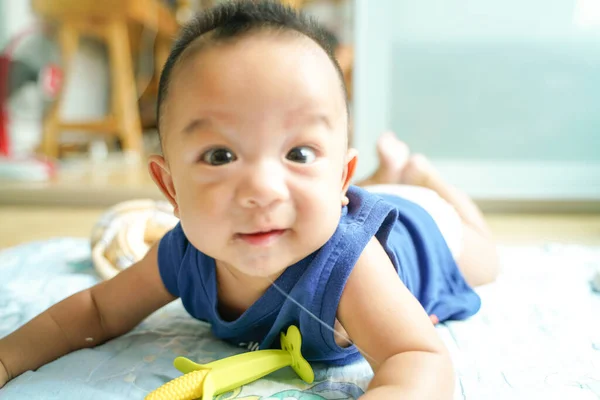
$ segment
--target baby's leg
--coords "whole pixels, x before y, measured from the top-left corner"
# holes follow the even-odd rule
[[[495,244],[490,230],[480,210],[466,194],[443,180],[439,173],[423,155],[409,155],[408,146],[389,133],[381,136],[377,144],[377,148],[380,164],[378,170],[369,178],[356,184],[362,186],[384,184],[401,184],[425,187],[434,191],[447,202],[453,206],[461,219],[463,228],[462,247],[457,261],[468,283],[474,287],[494,281],[499,270]]]
[[[468,283],[472,286],[487,284],[495,280],[499,271],[499,266],[495,243],[491,232],[479,208],[465,193],[443,180],[439,173],[423,155],[413,155],[408,160],[401,176],[400,183],[425,187],[434,191],[442,198],[452,205],[462,220],[463,233],[461,250],[457,262]]]

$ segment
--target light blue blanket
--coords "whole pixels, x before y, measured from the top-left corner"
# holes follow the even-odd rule
[[[600,249],[577,247],[549,246],[543,247],[502,249],[504,269],[498,283],[479,289],[484,303],[482,311],[470,320],[440,325],[438,331],[450,349],[457,369],[456,398],[494,399],[543,398],[600,399],[600,296],[591,293],[587,281],[594,266],[600,265]],[[207,362],[234,354],[240,351],[217,340],[211,335],[208,326],[189,317],[179,303],[175,302],[154,314],[129,334],[93,349],[80,350],[34,371],[29,371],[10,382],[0,393],[0,399],[103,399],[141,399],[153,389],[180,375],[171,363],[179,354],[200,362]],[[0,252],[0,336],[4,336],[57,301],[98,281],[90,261],[89,242],[79,239],[57,239],[24,245]],[[290,369],[284,369],[231,393],[222,395],[221,399],[353,399],[362,394],[372,376],[367,364],[363,362],[342,368],[315,366],[316,380],[312,385],[303,384]]]

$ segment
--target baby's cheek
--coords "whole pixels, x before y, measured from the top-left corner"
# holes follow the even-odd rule
[[[180,203],[180,218],[183,224],[187,225],[190,231],[194,230],[194,234],[198,231],[206,233],[206,229],[214,229],[217,227],[215,221],[216,210],[212,209],[214,211],[210,213],[210,202],[201,193],[189,193]]]
[[[335,196],[330,190],[328,194],[326,191],[321,192],[318,197],[312,199],[313,201],[303,203],[303,208],[299,214],[299,221],[302,221],[306,229],[315,240],[319,241],[321,245],[325,243],[334,232],[338,225],[341,212],[341,203],[339,195]]]
[[[227,242],[227,238],[224,232],[224,224],[216,219],[209,216],[199,215],[192,215],[188,214],[185,222],[182,218],[182,224],[184,224],[186,235],[191,243],[200,251],[212,257],[216,256],[217,250],[221,248]]]
[[[337,211],[338,216],[341,209],[342,189],[338,182],[327,182],[312,189],[314,193],[312,200],[310,203],[312,207],[312,211],[321,215],[325,213],[329,216],[332,211]]]

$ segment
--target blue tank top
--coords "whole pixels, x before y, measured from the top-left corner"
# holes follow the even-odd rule
[[[442,235],[430,215],[419,206],[407,200],[391,195],[370,193],[353,185],[348,191],[349,205],[343,208],[339,224],[331,239],[316,252],[286,269],[275,282],[277,286],[270,286],[263,296],[234,321],[226,321],[219,316],[215,260],[197,250],[186,238],[180,224],[164,236],[159,243],[158,254],[159,271],[166,288],[173,295],[181,298],[184,307],[193,317],[211,324],[212,332],[218,337],[239,346],[254,350],[279,346],[279,334],[292,324],[299,327],[303,336],[302,353],[309,362],[323,362],[333,365],[345,365],[362,357],[355,346],[343,348],[337,345],[332,330],[336,317],[339,301],[346,282],[356,262],[370,239],[375,236],[388,254],[402,281],[423,306],[428,314],[435,314],[441,321],[466,318],[479,311],[480,299],[464,280]],[[290,295],[285,297],[277,288]]]

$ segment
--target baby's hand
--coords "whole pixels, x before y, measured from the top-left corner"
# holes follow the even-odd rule
[[[7,383],[9,376],[8,378],[8,373],[2,362],[0,360],[0,388],[1,388]]]

